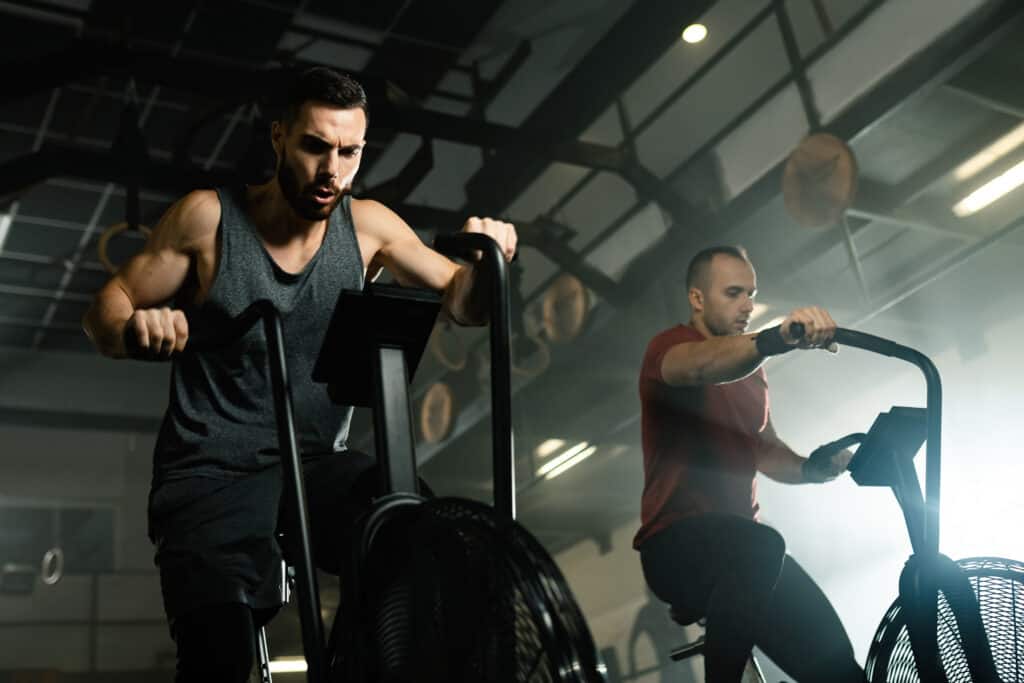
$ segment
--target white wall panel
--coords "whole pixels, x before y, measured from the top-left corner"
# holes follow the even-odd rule
[[[923,49],[983,5],[985,0],[892,0],[883,4],[866,19],[861,25],[810,68],[808,72],[819,110],[825,123],[836,117],[839,113],[909,58]]]

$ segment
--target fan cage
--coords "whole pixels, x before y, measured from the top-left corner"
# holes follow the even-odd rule
[[[966,575],[978,600],[983,624],[988,638],[997,671],[1002,682],[1024,681],[1024,564],[1018,561],[994,557],[976,557],[959,560],[957,564]],[[920,679],[914,658],[902,605],[898,597],[886,612],[873,638],[865,669],[868,681],[872,683],[919,683]],[[949,683],[972,683],[958,627],[945,595],[939,592],[938,643],[942,671]]]
[[[418,657],[416,667],[429,669],[449,682],[470,681],[477,683],[602,683],[604,679],[591,634],[564,577],[546,550],[518,523],[499,519],[492,508],[474,501],[457,498],[437,498],[403,511],[411,561],[405,571],[415,586],[415,634],[400,655]],[[393,626],[383,625],[386,633],[408,632],[408,617],[395,616]]]

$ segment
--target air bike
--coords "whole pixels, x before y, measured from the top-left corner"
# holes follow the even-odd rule
[[[515,486],[511,418],[510,320],[507,264],[495,240],[483,235],[461,234],[437,237],[435,249],[452,257],[470,258],[483,254],[479,266],[489,281],[494,506],[462,498],[433,498],[420,488],[415,457],[409,385],[442,304],[436,292],[382,285],[341,293],[312,375],[338,404],[372,407],[380,489],[370,512],[362,521],[348,567],[343,570],[341,602],[329,636],[325,639],[311,545],[301,461],[296,442],[280,315],[268,301],[257,301],[235,319],[231,337],[237,339],[261,321],[266,338],[286,492],[291,490],[297,528],[284,531],[295,534],[281,598],[296,588],[309,683],[444,682],[604,682],[592,636],[564,578],[549,554],[515,519]],[[260,628],[258,653],[261,681],[271,682],[267,636]]]
[[[816,449],[810,458],[826,460],[841,449],[858,446],[848,468],[854,481],[861,486],[881,486],[891,488],[902,511],[913,550],[899,578],[899,596],[887,610],[873,638],[865,667],[870,683],[1009,683],[1024,680],[1024,563],[996,557],[976,557],[954,561],[939,552],[942,393],[939,373],[931,360],[918,351],[877,336],[840,328],[836,332],[834,342],[902,360],[917,366],[925,376],[927,390],[926,408],[895,406],[877,416],[868,433],[854,433]],[[925,491],[923,496],[913,461],[922,444],[926,443]],[[790,332],[796,337],[804,336],[796,323]]]

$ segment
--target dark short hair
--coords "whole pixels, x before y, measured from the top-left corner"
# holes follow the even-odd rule
[[[294,73],[285,87],[279,102],[281,120],[289,124],[295,120],[303,104],[310,101],[324,102],[345,109],[361,108],[369,120],[369,110],[367,96],[361,84],[348,74],[326,66],[313,66]]]
[[[686,281],[687,290],[694,287],[701,289],[706,289],[711,262],[716,255],[725,255],[750,263],[749,257],[746,251],[742,246],[721,245],[707,248],[700,251],[692,258],[687,268]]]

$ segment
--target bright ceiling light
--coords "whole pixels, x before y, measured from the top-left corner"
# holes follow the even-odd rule
[[[682,39],[686,42],[692,44],[698,43],[704,40],[708,34],[708,30],[706,26],[699,23],[689,25],[685,28],[682,34]]]
[[[561,454],[546,463],[537,470],[537,476],[544,476],[564,463],[571,459],[589,446],[589,442],[583,441],[570,448]]]
[[[969,216],[986,207],[1014,190],[1024,183],[1024,162],[1021,162],[972,192],[954,205],[953,211],[959,218]]]
[[[303,658],[282,658],[270,661],[269,666],[271,673],[302,673],[307,671],[307,661]]]
[[[1024,122],[1013,129],[957,167],[953,174],[956,181],[962,182],[972,177],[985,168],[1014,150],[1024,143]]]
[[[565,445],[565,441],[561,439],[553,438],[544,441],[536,448],[535,453],[538,458],[546,458]]]
[[[11,213],[0,214],[0,251],[3,250],[13,219]]]
[[[597,446],[589,446],[576,454],[572,457],[546,473],[545,478],[552,479],[556,477],[588,458],[597,450]]]

